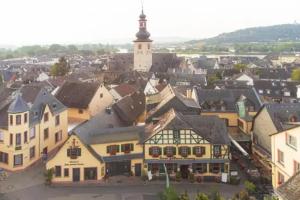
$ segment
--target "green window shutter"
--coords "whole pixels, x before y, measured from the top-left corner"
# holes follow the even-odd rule
[[[107,148],[106,153],[110,153],[110,146],[107,146]]]
[[[190,147],[186,147],[188,148],[188,155],[191,155],[191,148]]]
[[[120,152],[120,146],[118,145],[116,145],[116,152]]]
[[[153,147],[150,147],[149,150],[149,155],[151,155],[152,157],[153,153]]]
[[[125,145],[123,143],[121,146],[121,152],[124,152],[125,150]]]
[[[176,147],[173,147],[173,155],[176,155]]]
[[[162,153],[162,150],[159,146],[158,149],[159,155],[163,154]]]
[[[205,147],[201,147],[201,153],[203,154],[207,153],[204,151],[206,151]]]
[[[81,156],[81,149],[79,147],[77,150],[77,156]]]
[[[130,144],[130,150],[133,151],[134,151],[134,145],[132,144]]]
[[[163,154],[166,155],[167,154],[166,149],[168,147],[164,147],[163,150]]]
[[[196,147],[193,147],[193,155],[196,155]]]
[[[67,157],[70,157],[70,149],[67,149]]]
[[[182,147],[179,147],[178,150],[179,155],[181,155],[182,151]],[[173,153],[174,155],[174,150]]]

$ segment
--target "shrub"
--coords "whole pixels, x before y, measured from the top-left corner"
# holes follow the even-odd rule
[[[181,193],[179,200],[189,200],[189,197],[186,190],[182,195]]]
[[[192,183],[196,182],[195,181],[195,177],[193,173],[190,173],[188,179],[189,177],[189,181]]]
[[[173,187],[168,187],[170,188],[166,188],[160,195],[160,199],[163,200],[179,200],[178,194],[176,192]]]
[[[253,185],[253,183],[249,181],[245,181],[244,184],[247,191],[251,194],[252,194],[256,191],[256,187],[254,183]]]
[[[195,200],[209,200],[208,196],[206,194],[202,193],[198,193]]]
[[[45,184],[47,185],[51,185],[53,177],[54,171],[53,169],[49,169],[45,171],[47,172],[44,173],[45,177]]]
[[[180,172],[176,172],[176,178],[175,176],[176,181],[179,181],[177,182],[181,181],[181,173]]]

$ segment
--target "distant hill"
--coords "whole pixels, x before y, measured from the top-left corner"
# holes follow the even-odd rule
[[[209,44],[231,43],[235,43],[264,42],[271,42],[296,41],[300,41],[300,24],[281,24],[283,25],[278,25],[262,27],[258,27],[243,29],[228,33],[224,33],[219,35],[215,37],[202,40],[196,40],[190,41],[187,43],[191,44],[194,44],[199,42],[203,42]]]

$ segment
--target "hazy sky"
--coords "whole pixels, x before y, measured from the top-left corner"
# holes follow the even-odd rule
[[[0,44],[25,45],[32,44],[69,43],[104,42],[122,39],[128,39],[130,43],[138,29],[137,20],[141,10],[141,0],[0,0]],[[214,36],[223,32],[229,32],[240,28],[287,23],[300,22],[300,0],[144,0],[144,9],[148,19],[148,27],[149,31],[153,37],[173,37],[202,38]]]

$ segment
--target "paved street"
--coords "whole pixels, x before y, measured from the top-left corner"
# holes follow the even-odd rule
[[[23,172],[14,173],[9,176],[8,180],[0,182],[0,192],[5,194],[0,195],[0,200],[41,200],[45,199],[54,200],[96,200],[94,199],[101,200],[154,200],[158,199],[157,194],[164,189],[164,182],[160,181],[147,183],[146,184],[136,179],[131,179],[131,182],[124,182],[120,183],[112,181],[108,183],[100,185],[86,185],[64,186],[53,186],[49,187],[44,185],[42,165],[37,165]],[[234,186],[225,184],[209,183],[198,183],[192,184],[188,182],[182,182],[180,183],[173,183],[173,184],[177,191],[182,192],[186,191],[193,196],[198,192],[208,192],[215,188],[219,190],[225,197],[230,197],[242,188],[242,186]]]

